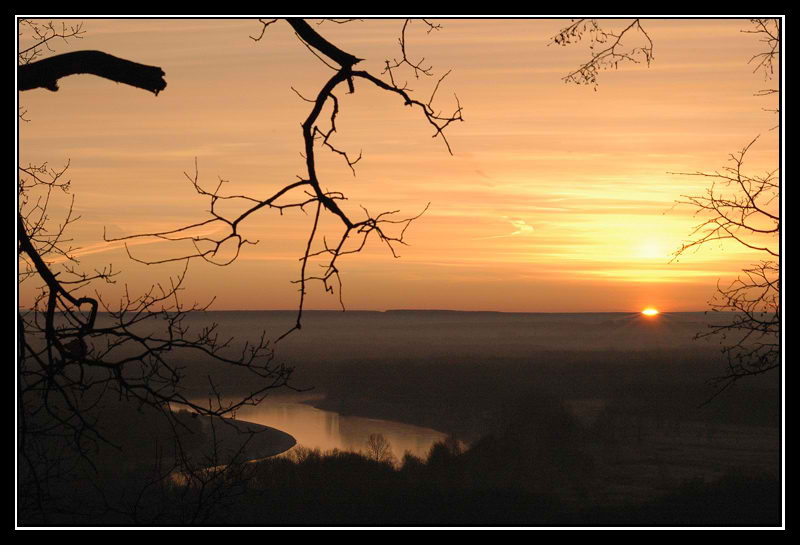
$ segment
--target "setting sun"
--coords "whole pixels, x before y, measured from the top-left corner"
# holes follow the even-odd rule
[[[641,312],[643,315],[651,317],[659,314],[659,311],[653,308],[649,308],[645,309]]]

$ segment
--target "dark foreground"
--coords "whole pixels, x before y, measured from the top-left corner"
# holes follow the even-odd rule
[[[101,448],[98,452],[66,453],[45,445],[34,469],[50,471],[17,488],[17,523],[22,526],[138,526],[782,526],[781,403],[778,374],[743,384],[707,403],[714,392],[707,382],[726,368],[717,346],[690,343],[699,325],[689,320],[657,323],[633,319],[603,321],[591,317],[561,326],[549,318],[429,315],[410,318],[369,314],[366,318],[355,315],[343,330],[321,322],[310,336],[296,337],[297,348],[278,355],[297,368],[295,387],[315,386],[315,392],[326,396],[319,404],[338,413],[400,421],[438,429],[452,438],[433,447],[426,459],[387,451],[321,452],[297,446],[285,454],[250,464],[255,444],[229,449],[195,418],[184,414],[171,429],[141,415],[140,408],[121,409],[107,438],[124,449]],[[195,359],[187,366],[186,391],[206,385],[214,369]],[[228,396],[247,390],[248,384],[229,371],[218,377]],[[23,460],[17,464],[20,477],[29,469]],[[197,457],[199,445],[217,446]]]
[[[710,471],[699,477],[695,467],[708,455],[702,453],[709,442],[717,454],[733,450],[720,437],[694,437],[684,433],[679,443],[669,431],[643,438],[609,431],[603,424],[583,425],[562,403],[541,398],[527,400],[515,414],[508,414],[508,426],[475,442],[468,448],[453,438],[433,446],[426,460],[407,453],[398,459],[389,448],[366,448],[361,453],[334,451],[324,453],[299,446],[285,454],[248,464],[246,452],[228,464],[185,473],[181,478],[161,478],[159,463],[101,467],[102,474],[83,473],[94,485],[82,480],[59,490],[60,501],[47,504],[45,510],[30,502],[18,511],[18,525],[133,526],[567,526],[781,526],[781,483],[768,464],[758,466],[745,459],[743,466],[715,464],[720,475]],[[649,464],[656,469],[652,476],[641,470]],[[764,451],[755,444],[743,450]],[[207,437],[193,440],[208,445]]]

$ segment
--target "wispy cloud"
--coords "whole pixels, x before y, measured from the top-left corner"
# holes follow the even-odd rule
[[[502,218],[509,222],[513,226],[517,229],[517,230],[509,234],[484,237],[478,238],[473,240],[483,240],[509,237],[523,235],[528,235],[533,233],[533,227],[529,225],[523,220],[517,220],[511,219],[506,216],[502,216]]]

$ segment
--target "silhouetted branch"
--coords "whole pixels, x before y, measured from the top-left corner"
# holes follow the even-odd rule
[[[754,26],[753,30],[743,30],[742,32],[748,34],[752,34],[758,37],[760,42],[764,44],[764,50],[750,58],[749,64],[755,63],[754,73],[763,70],[765,80],[771,80],[775,74],[775,61],[780,59],[781,29],[781,23],[779,19],[752,19],[751,22]],[[760,90],[755,96],[763,97],[775,94],[779,94],[779,90],[775,88]],[[780,114],[780,96],[778,96],[778,104],[773,108],[763,108],[764,111]],[[778,128],[777,125],[770,130]]]
[[[267,27],[274,23],[278,21],[278,19],[273,19],[267,20],[259,19],[263,26],[262,27],[261,32],[258,37],[251,36],[249,37],[255,41],[260,41],[263,37],[266,31]]]
[[[704,197],[684,196],[685,201],[680,201],[676,204],[690,205],[696,209],[695,215],[706,212],[711,214],[710,218],[696,227],[692,234],[695,238],[685,243],[673,255],[677,257],[689,249],[714,241],[730,239],[750,249],[765,252],[774,257],[779,256],[777,247],[761,242],[756,243],[752,237],[777,236],[780,230],[780,218],[776,206],[780,194],[779,175],[777,169],[762,176],[745,174],[742,169],[746,154],[757,138],[736,155],[731,154],[730,159],[736,165],[713,173],[671,173],[676,174],[711,178],[714,181]],[[724,188],[722,193],[720,187]]]
[[[349,23],[355,21],[363,21],[363,19],[351,18],[338,19],[334,18],[326,18],[318,21],[316,26],[320,26],[327,21],[333,23],[340,25]]]
[[[302,19],[291,18],[286,20],[295,31],[305,42],[337,63],[343,69],[348,69],[363,60],[341,50],[324,38]]]
[[[166,87],[163,70],[159,67],[144,65],[116,57],[100,51],[80,51],[57,55],[18,66],[18,91],[24,91],[41,88],[58,91],[58,79],[77,74],[91,74],[152,92],[156,95]]]
[[[414,70],[415,78],[419,79],[419,74],[421,73],[427,76],[432,76],[432,65],[425,69],[421,64],[425,61],[424,57],[416,63],[409,61],[406,50],[406,44],[405,33],[408,26],[413,20],[407,18],[403,26],[399,40],[402,56],[401,60],[394,59],[392,64],[387,59],[384,73],[389,73],[391,78],[391,70],[399,67],[405,64]],[[441,29],[441,25],[435,25],[423,19],[423,22],[429,26],[428,33]]]
[[[555,45],[565,46],[579,42],[587,35],[590,43],[591,59],[562,78],[564,82],[597,86],[597,78],[600,71],[610,68],[618,68],[620,62],[629,62],[637,64],[644,62],[649,66],[653,58],[653,43],[650,37],[643,27],[640,19],[636,19],[618,33],[604,30],[596,19],[579,19],[561,30],[552,40]],[[631,38],[634,33],[641,35],[644,44],[637,46],[626,45],[622,40],[626,37]]]
[[[49,211],[55,195],[70,191],[70,181],[64,179],[69,164],[59,171],[45,164],[19,167],[18,184],[19,205],[17,223],[19,282],[41,281],[32,306],[18,310],[17,349],[18,480],[20,516],[28,523],[48,524],[52,521],[79,521],[125,510],[110,501],[97,479],[99,452],[122,447],[112,433],[120,423],[107,414],[110,405],[128,403],[157,410],[172,424],[180,424],[173,410],[183,406],[196,414],[216,418],[233,413],[241,406],[260,403],[267,391],[288,384],[293,368],[274,363],[272,345],[264,336],[235,350],[230,338],[220,338],[215,324],[193,332],[185,320],[192,313],[205,310],[207,306],[184,307],[179,299],[188,266],[166,285],[155,284],[141,296],[131,296],[126,288],[118,305],[110,305],[97,293],[86,296],[85,291],[95,281],[115,282],[112,267],[90,273],[79,271],[79,262],[65,234],[69,225],[78,219],[73,212],[73,198],[63,219],[55,227]],[[37,43],[20,53],[19,90],[41,87],[56,90],[58,78],[77,73],[91,73],[157,93],[165,87],[162,69],[138,64],[98,52],[78,52],[32,61],[53,38],[79,37],[80,25],[71,32],[57,32],[51,24],[44,27],[25,21],[33,30]],[[216,404],[202,405],[185,388],[183,366],[168,360],[169,353],[201,355],[228,370],[237,369],[250,374],[252,390],[236,400],[224,401],[216,394]],[[210,514],[230,490],[228,477],[205,482],[197,500],[197,513]],[[76,503],[71,486],[94,487],[94,495]],[[163,485],[170,472],[157,474],[154,480],[137,493],[141,498],[148,486]],[[182,449],[181,439],[176,435],[177,449]],[[208,196],[218,199],[219,188]]]
[[[751,19],[754,29],[740,31],[749,34],[753,34],[757,36],[761,42],[765,44],[765,50],[756,54],[750,59],[749,64],[755,63],[754,73],[762,69],[765,74],[765,79],[771,79],[774,74],[774,61],[779,57],[780,53],[781,31],[779,19]]]
[[[294,326],[277,340],[301,326],[307,283],[311,281],[321,282],[326,293],[334,293],[334,282],[338,284],[340,305],[344,308],[337,258],[361,251],[372,233],[388,247],[393,256],[398,257],[394,246],[406,244],[404,237],[407,227],[421,215],[395,220],[396,211],[372,215],[362,208],[366,218],[356,219],[342,208],[340,203],[346,199],[341,192],[324,190],[317,173],[316,147],[320,145],[343,157],[350,171],[356,175],[355,165],[363,158],[361,152],[356,159],[335,145],[333,138],[336,133],[340,104],[334,90],[346,81],[350,90],[354,91],[353,80],[358,78],[400,97],[404,104],[418,109],[434,129],[433,137],[440,136],[451,154],[452,150],[445,134],[446,129],[455,121],[463,121],[462,109],[457,97],[455,111],[450,115],[433,110],[432,101],[447,73],[439,79],[429,100],[425,102],[413,98],[408,89],[395,85],[394,81],[386,82],[367,71],[355,71],[351,67],[362,60],[330,43],[305,21],[298,19],[287,19],[300,39],[316,56],[318,52],[338,64],[338,68],[323,60],[327,66],[336,71],[322,86],[314,98],[308,98],[292,88],[301,99],[311,104],[311,110],[302,124],[306,173],[295,182],[286,185],[276,193],[266,197],[221,194],[222,182],[211,192],[200,187],[196,164],[194,177],[186,175],[198,193],[210,199],[210,219],[164,232],[140,234],[105,240],[112,241],[126,241],[134,238],[155,237],[166,240],[189,241],[194,247],[194,252],[158,261],[136,260],[148,264],[199,258],[220,265],[227,265],[237,258],[243,245],[258,242],[245,239],[240,233],[240,226],[251,214],[263,209],[274,209],[282,213],[285,209],[313,207],[314,217],[300,262],[299,287],[298,315]],[[319,240],[318,227],[324,212],[339,220],[342,230],[336,241]],[[217,202],[223,201],[243,203],[246,207],[244,212],[226,216],[217,211]],[[225,226],[225,233],[213,236],[193,236],[191,230],[212,225]],[[234,256],[221,263],[214,261],[225,242],[235,244]],[[321,274],[308,273],[310,262],[314,258],[324,258]],[[328,127],[320,127],[321,114],[329,104],[331,109]],[[276,20],[262,21],[262,34],[256,40],[263,38],[263,31]],[[401,49],[405,47],[406,21],[400,41]],[[440,27],[426,21],[430,31]],[[418,65],[403,62],[413,69],[422,70]]]
[[[18,54],[18,64],[23,65],[31,63],[42,55],[45,49],[50,52],[54,52],[50,43],[55,40],[60,40],[67,43],[70,39],[82,39],[85,32],[82,29],[82,22],[70,27],[63,23],[59,29],[51,22],[45,24],[29,19],[18,19],[19,26],[28,30],[31,34],[27,39],[32,40],[33,44],[21,49]],[[24,33],[20,31],[19,35],[22,39]]]
[[[684,196],[685,200],[677,203],[694,207],[697,214],[707,214],[710,218],[696,227],[689,242],[685,243],[674,254],[675,259],[691,248],[698,248],[711,242],[733,241],[745,248],[765,254],[768,258],[743,270],[741,275],[725,287],[718,283],[716,295],[710,303],[712,310],[729,313],[732,318],[722,325],[710,325],[708,331],[698,334],[696,338],[718,338],[728,359],[728,370],[711,381],[717,391],[711,399],[735,385],[741,379],[763,374],[779,368],[781,364],[781,274],[779,261],[781,222],[779,205],[781,181],[779,167],[760,176],[746,174],[743,167],[746,154],[756,141],[757,137],[740,152],[729,156],[734,165],[712,173],[683,174],[710,178],[712,183],[705,196]],[[774,61],[780,55],[780,21],[776,19],[752,19],[754,29],[741,32],[757,35],[765,46],[765,50],[753,56],[749,62],[757,63],[754,73],[763,69],[766,80],[774,76]],[[765,96],[779,93],[778,89],[765,89],[756,96]]]
[[[763,374],[779,367],[781,362],[780,339],[781,331],[779,245],[781,222],[778,202],[780,195],[780,177],[777,169],[762,176],[748,175],[743,172],[744,157],[757,138],[738,153],[729,158],[735,165],[713,173],[682,174],[711,178],[712,184],[704,197],[687,196],[677,204],[695,207],[695,214],[709,214],[710,218],[696,227],[692,234],[694,238],[683,244],[672,256],[677,259],[691,248],[698,248],[712,242],[733,241],[739,245],[765,254],[771,258],[744,270],[740,276],[726,287],[718,283],[716,295],[710,303],[713,311],[729,313],[732,318],[722,325],[710,325],[708,331],[698,334],[696,338],[718,338],[724,346],[723,351],[728,357],[728,371],[711,381],[718,391],[712,398],[731,387],[742,378]]]

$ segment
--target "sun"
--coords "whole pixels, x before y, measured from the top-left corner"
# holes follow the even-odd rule
[[[646,316],[651,317],[655,316],[659,314],[659,311],[656,309],[651,307],[645,309],[641,311],[642,314]]]

